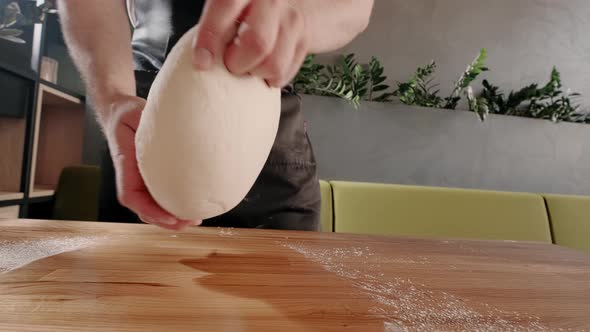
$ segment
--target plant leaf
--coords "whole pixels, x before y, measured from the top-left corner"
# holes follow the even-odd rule
[[[0,36],[0,39],[4,39],[15,43],[21,44],[25,44],[26,42],[26,41],[22,39],[17,37],[7,36]]]
[[[4,29],[0,30],[0,36],[3,37],[18,37],[22,35],[23,33],[23,31],[18,29],[14,29],[8,28],[9,29]]]

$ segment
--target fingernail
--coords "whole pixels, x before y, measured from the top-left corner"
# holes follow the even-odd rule
[[[203,48],[198,48],[195,50],[194,57],[194,63],[193,63],[195,68],[201,70],[205,70],[209,69],[212,65],[213,57],[212,53],[207,49]]]

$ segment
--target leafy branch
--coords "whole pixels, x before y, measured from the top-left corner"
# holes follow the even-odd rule
[[[556,122],[560,121],[579,122],[590,122],[590,115],[586,113],[581,112],[579,105],[575,104],[573,100],[581,94],[562,91],[562,82],[560,72],[555,68],[553,68],[548,83],[541,87],[536,84],[531,84],[517,91],[511,91],[507,97],[500,91],[499,87],[493,85],[486,80],[483,81],[483,90],[480,97],[487,103],[490,113],[536,118],[547,119]]]
[[[401,83],[397,82],[397,89],[394,94],[399,97],[400,101],[405,104],[426,107],[456,109],[463,93],[481,73],[489,69],[484,65],[487,58],[487,51],[482,49],[474,61],[468,65],[466,70],[462,74],[454,85],[451,94],[447,97],[443,99],[439,94],[438,84],[433,84],[434,78],[434,74],[437,68],[437,64],[433,61],[426,65],[418,68],[409,81]]]
[[[487,49],[482,49],[474,61],[469,65],[465,71],[460,77],[455,84],[451,93],[449,97],[445,98],[446,103],[442,108],[449,109],[456,109],[457,105],[461,98],[461,93],[463,93],[465,89],[469,87],[474,80],[482,73],[489,70],[484,63],[487,59]]]
[[[472,85],[481,74],[489,70],[486,65],[487,55],[486,49],[481,49],[474,61],[470,63],[452,87],[450,95],[444,98],[439,95],[440,91],[438,84],[434,83],[437,64],[433,61],[417,69],[407,82],[396,82],[396,89],[390,89],[383,65],[374,56],[367,65],[359,64],[353,53],[341,57],[334,65],[324,65],[315,63],[313,54],[307,57],[294,81],[295,90],[300,93],[339,97],[347,101],[356,108],[364,101],[391,102],[396,96],[403,104],[436,108],[457,109],[462,97],[466,97],[468,110],[475,112],[483,122],[489,113],[548,119],[555,122],[562,121],[590,123],[590,113],[580,111],[580,107],[573,101],[580,94],[563,91],[561,76],[557,69],[553,68],[549,82],[542,86],[531,84],[516,91],[512,91],[507,95],[487,80],[483,80],[481,93],[476,96]]]
[[[293,83],[295,90],[301,93],[313,94],[339,97],[347,101],[357,109],[362,101],[373,101],[386,102],[390,101],[393,96],[393,92],[388,92],[389,86],[384,82],[388,79],[384,74],[384,68],[378,60],[373,57],[368,65],[362,65],[358,63],[353,53],[340,58],[334,65],[325,66],[314,62],[315,55],[308,55],[305,60],[303,65],[295,78]]]
[[[408,82],[397,83],[397,89],[394,93],[404,104],[438,108],[442,106],[443,99],[437,95],[441,90],[437,89],[438,85],[432,83],[434,79],[432,77],[436,69],[436,64],[434,61],[422,67],[419,67]]]

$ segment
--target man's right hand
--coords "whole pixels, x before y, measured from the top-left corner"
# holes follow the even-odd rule
[[[108,116],[104,124],[108,143],[116,174],[117,196],[120,203],[138,215],[143,222],[156,225],[171,230],[180,230],[192,225],[200,225],[202,221],[186,221],[180,220],[161,208],[151,196],[140,174],[136,157],[135,136],[144,107],[146,103],[145,99],[134,96],[119,96],[116,101],[110,104],[110,109],[105,112]]]

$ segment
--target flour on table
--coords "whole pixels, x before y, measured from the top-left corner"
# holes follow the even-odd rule
[[[0,273],[5,273],[22,267],[39,260],[63,253],[74,251],[89,247],[103,237],[92,237],[76,236],[74,237],[59,237],[29,240],[0,240]]]
[[[371,314],[384,320],[384,331],[442,331],[453,330],[490,332],[495,331],[512,331],[516,332],[535,331],[551,331],[543,325],[538,317],[525,317],[513,312],[506,312],[492,307],[484,303],[471,303],[446,292],[430,290],[426,285],[416,283],[409,279],[386,277],[381,271],[381,264],[418,264],[422,265],[430,263],[427,257],[421,256],[414,258],[405,257],[379,260],[363,260],[364,264],[371,264],[365,268],[357,268],[346,260],[358,262],[358,257],[370,257],[376,255],[367,247],[331,248],[319,248],[300,243],[286,243],[282,245],[299,253],[321,266],[326,270],[349,280],[353,286],[373,300],[376,306],[371,309]],[[503,317],[511,317],[510,322]]]
[[[234,235],[234,231],[233,233],[232,229],[225,229],[221,228],[223,229],[219,229],[218,235],[223,237],[224,236],[230,236]]]

